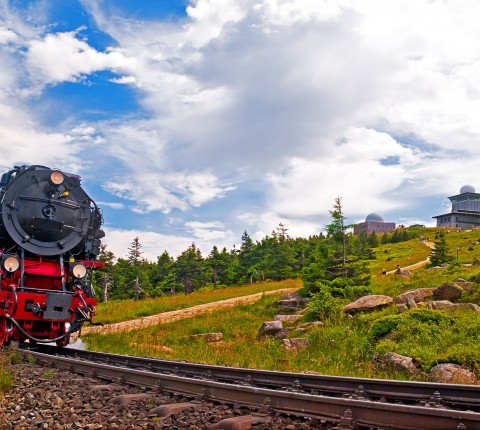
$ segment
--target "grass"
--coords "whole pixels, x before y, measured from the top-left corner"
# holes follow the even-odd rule
[[[277,304],[279,295],[265,296],[255,305],[243,305],[230,310],[222,311],[134,332],[126,332],[106,335],[92,334],[85,335],[83,339],[91,350],[106,351],[116,353],[156,357],[239,367],[289,371],[306,371],[334,375],[357,376],[382,378],[399,376],[376,368],[372,363],[373,351],[368,341],[368,327],[345,319],[341,324],[313,330],[307,335],[311,345],[308,350],[292,351],[286,350],[279,340],[271,338],[256,339],[259,329],[264,321],[271,320],[278,312]],[[202,340],[191,341],[190,335],[208,332],[220,332],[224,335],[220,342],[208,343]]]
[[[302,284],[300,279],[294,279],[278,282],[268,282],[234,287],[213,289],[206,291],[201,291],[186,295],[181,295],[167,296],[159,298],[146,299],[139,301],[128,300],[120,301],[111,301],[99,304],[96,309],[97,313],[94,321],[106,324],[120,322],[143,317],[169,311],[176,310],[207,303],[238,297],[262,292],[290,288],[301,288]]]
[[[258,331],[264,321],[272,320],[277,313],[278,295],[264,296],[257,304],[238,306],[234,308],[137,331],[105,335],[97,334],[84,335],[84,340],[90,349],[125,354],[252,368],[320,373],[324,374],[375,378],[428,380],[426,374],[435,363],[450,362],[466,365],[480,374],[480,315],[474,312],[451,312],[424,310],[413,310],[400,314],[396,307],[357,316],[351,319],[344,316],[335,321],[326,321],[325,327],[312,329],[309,333],[292,332],[289,337],[307,337],[310,342],[309,349],[294,351],[284,349],[280,340],[273,338],[257,339]],[[371,285],[374,294],[385,294],[393,297],[408,290],[427,287],[433,288],[460,278],[473,281],[480,271],[476,266],[464,266],[480,255],[480,246],[477,242],[478,231],[449,232],[447,240],[456,260],[458,248],[458,264],[442,269],[431,269],[427,266],[414,270],[408,278],[393,275],[373,276]],[[178,296],[142,302],[124,302],[115,305],[122,307],[121,316],[108,315],[119,311],[112,302],[100,307],[100,317],[102,321],[128,319],[128,315],[138,316],[161,312],[258,292],[258,286],[265,291],[302,286],[299,280],[280,283],[265,284],[194,293],[188,296]],[[379,273],[383,267],[390,271],[398,265],[404,267],[426,259],[431,250],[417,239],[402,243],[382,245],[375,249],[377,258],[371,264],[372,273]],[[376,355],[392,351],[415,358],[420,363],[422,372],[417,375],[411,375],[378,366],[372,358]],[[220,342],[208,343],[203,340],[191,340],[190,335],[219,331],[224,335]],[[461,302],[480,303],[480,285],[472,281],[472,293],[463,293]],[[421,233],[433,241],[436,229],[426,229]]]
[[[8,391],[13,387],[14,381],[9,368],[11,364],[15,364],[20,363],[22,359],[21,355],[19,351],[12,348],[2,348],[0,352],[0,395]]]

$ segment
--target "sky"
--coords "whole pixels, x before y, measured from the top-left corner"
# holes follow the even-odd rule
[[[283,222],[292,237],[305,237],[323,232],[336,197],[340,196],[348,223],[362,222],[370,212],[380,213],[386,221],[407,225],[415,224],[436,225],[433,216],[451,211],[448,196],[456,195],[465,183],[480,189],[479,157],[480,153],[480,2],[474,0],[179,0],[0,0],[0,166],[2,173],[17,165],[41,164],[81,175],[84,188],[103,210],[106,245],[118,257],[126,257],[131,240],[139,236],[144,257],[153,261],[166,250],[174,257],[195,243],[206,257],[214,246],[230,248],[239,244],[244,231],[259,241]]]

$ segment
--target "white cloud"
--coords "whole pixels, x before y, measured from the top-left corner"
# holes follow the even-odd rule
[[[140,217],[158,211],[171,214],[177,226],[185,223],[194,239],[227,241],[232,230],[238,237],[245,228],[259,239],[282,221],[296,234],[318,233],[337,194],[343,197],[347,215],[357,220],[373,210],[411,220],[426,218],[428,199],[438,198],[438,205],[467,182],[480,187],[476,161],[480,153],[480,92],[479,3],[473,0],[453,1],[403,0],[394,3],[377,0],[197,0],[188,7],[186,17],[175,21],[137,20],[111,12],[105,2],[82,0],[99,27],[115,40],[117,48],[99,52],[79,32],[45,33],[45,27],[18,19],[1,3],[0,36],[0,129],[5,166],[26,158],[78,168],[80,153],[87,168],[111,169],[116,172],[97,176],[106,182],[103,188],[121,199]],[[122,91],[133,90],[144,112],[103,122],[72,118],[51,131],[29,107],[29,95],[45,85],[79,81],[100,70],[110,70],[118,75],[110,81],[124,85]],[[224,213],[208,213],[221,198]]]
[[[128,249],[135,237],[139,237],[141,245],[142,256],[151,261],[156,261],[157,257],[161,255],[166,250],[172,256],[176,257],[189,247],[192,242],[191,238],[172,235],[170,234],[161,234],[149,231],[135,230],[126,230],[107,227],[104,228],[106,235],[104,241],[107,245],[108,249],[113,252],[117,258],[128,258]]]
[[[79,80],[83,76],[101,70],[112,70],[116,71],[135,69],[135,60],[127,57],[119,49],[111,48],[105,52],[100,52],[91,47],[87,42],[78,39],[76,32],[67,32],[65,33],[48,34],[41,40],[31,40],[27,54],[27,64],[33,81],[45,84],[49,84]]]
[[[214,245],[217,245],[220,249],[224,246],[230,249],[233,243],[231,233],[227,232],[223,237],[211,236],[192,239],[190,235],[161,234],[149,231],[137,230],[125,230],[116,228],[104,227],[106,235],[104,241],[107,245],[108,249],[114,253],[116,257],[128,258],[128,249],[135,237],[139,237],[141,245],[142,256],[150,261],[154,261],[166,250],[171,256],[176,257],[186,250],[194,242],[201,251],[205,258],[210,252]],[[210,229],[206,226],[204,230]]]
[[[10,30],[7,28],[0,26],[0,44],[6,44],[18,41],[18,35],[14,32]]]

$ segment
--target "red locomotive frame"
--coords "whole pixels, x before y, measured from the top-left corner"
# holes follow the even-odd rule
[[[66,264],[61,261],[49,261],[39,257],[35,259],[29,258],[19,262],[19,266],[16,271],[11,272],[5,268],[3,263],[0,271],[1,277],[0,300],[0,344],[8,344],[12,341],[21,341],[29,339],[30,343],[43,342],[55,342],[59,346],[67,346],[70,341],[70,334],[78,330],[85,320],[92,321],[96,299],[88,297],[79,284],[75,282],[72,271],[74,267],[81,265],[90,271],[104,266],[101,262],[84,261],[70,262]],[[2,260],[6,261],[10,257],[3,256]]]

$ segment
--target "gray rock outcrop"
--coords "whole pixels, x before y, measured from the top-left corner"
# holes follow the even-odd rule
[[[258,338],[261,338],[267,336],[274,336],[283,329],[283,323],[280,321],[268,321],[263,323],[260,329],[259,328]]]
[[[474,372],[468,369],[457,364],[449,363],[442,363],[432,368],[429,375],[430,379],[434,382],[448,383],[465,384],[477,384],[478,379]]]
[[[353,302],[343,307],[344,312],[351,314],[362,312],[368,312],[381,309],[389,306],[393,303],[393,299],[391,297],[384,295],[369,295],[360,298]]]
[[[304,338],[292,338],[288,339],[283,339],[282,342],[286,349],[292,350],[305,349],[309,347],[310,345],[308,339]]]
[[[428,299],[433,297],[433,292],[434,288],[418,288],[420,289],[410,290],[401,294],[397,296],[393,299],[396,304],[408,304],[409,300],[413,299],[414,303],[424,302]]]
[[[457,301],[461,296],[464,290],[463,288],[456,284],[452,282],[446,282],[439,287],[433,290],[433,300],[447,300],[453,302]]]
[[[412,357],[403,356],[399,354],[393,352],[389,352],[384,355],[381,360],[384,366],[396,370],[405,371],[411,374],[415,374],[419,373],[420,369],[415,362]]]

